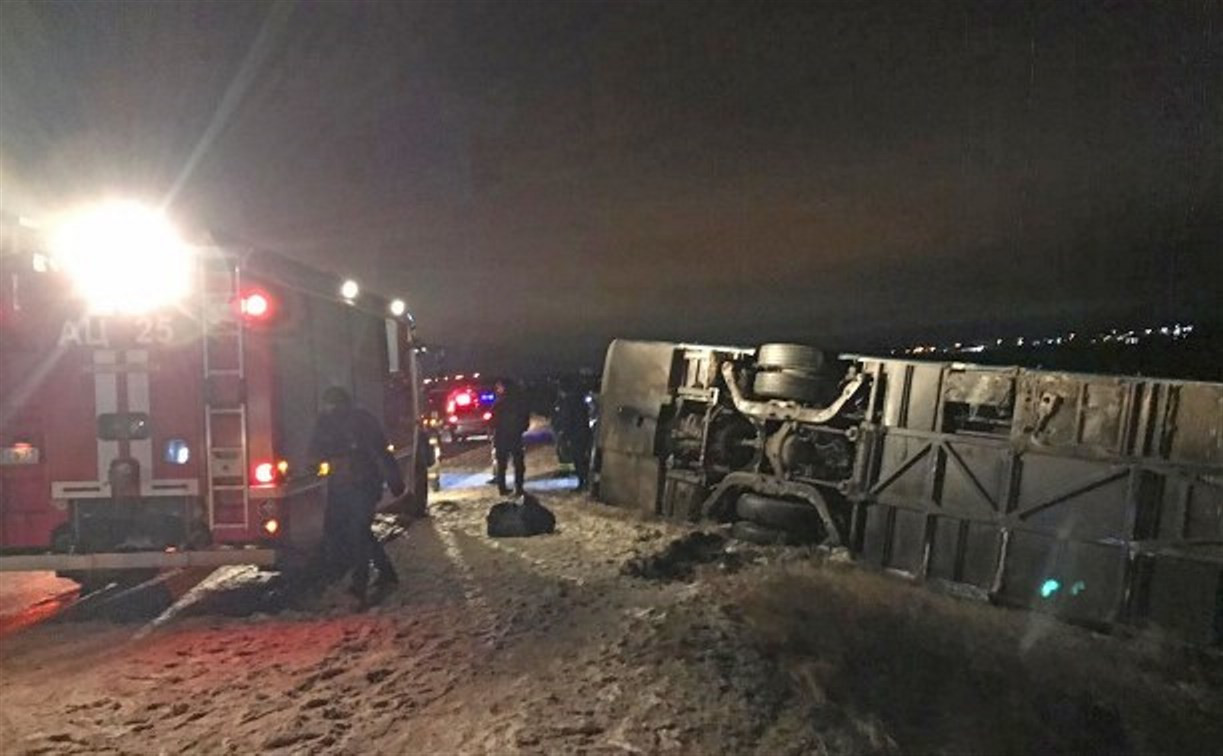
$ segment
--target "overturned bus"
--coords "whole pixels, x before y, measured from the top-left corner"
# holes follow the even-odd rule
[[[834,361],[809,346],[771,343],[754,349],[618,340],[607,351],[601,398],[602,416],[595,448],[596,495],[608,503],[681,519],[709,518],[728,523],[739,538],[766,543],[817,543],[848,548],[860,562],[1012,606],[1030,608],[1096,627],[1147,626],[1204,646],[1223,642],[1223,384],[846,355]]]

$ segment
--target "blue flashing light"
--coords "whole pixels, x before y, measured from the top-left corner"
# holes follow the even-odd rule
[[[1040,591],[1041,597],[1047,599],[1057,593],[1061,586],[1059,581],[1055,579],[1048,579],[1040,586]]]
[[[479,395],[479,401],[484,404],[490,404],[495,402],[496,398],[495,392],[481,392]]]
[[[165,452],[165,461],[172,464],[183,465],[189,461],[190,457],[190,450],[186,441],[182,439],[172,439],[167,442]]]

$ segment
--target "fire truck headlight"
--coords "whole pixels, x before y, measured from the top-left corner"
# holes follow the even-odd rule
[[[57,263],[71,277],[78,292],[86,301],[91,311],[98,313],[134,313],[145,312],[175,303],[188,294],[191,274],[191,253],[170,222],[158,211],[133,202],[106,202],[66,215],[55,225],[50,238],[50,250]]]

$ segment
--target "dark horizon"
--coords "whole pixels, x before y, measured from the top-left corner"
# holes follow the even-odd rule
[[[455,368],[521,373],[599,365],[607,342],[616,337],[750,344],[789,339],[864,350],[923,338],[1217,320],[1223,295],[1223,70],[1220,4],[986,4],[966,1],[935,3],[356,3],[0,4],[0,206],[34,217],[80,199],[113,192],[166,202],[181,225],[276,249],[408,300],[426,341],[445,346]]]

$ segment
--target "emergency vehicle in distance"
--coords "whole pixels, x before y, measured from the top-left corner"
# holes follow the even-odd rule
[[[413,347],[413,323],[402,300],[387,301],[326,273],[269,252],[185,245],[159,214],[130,203],[111,203],[86,209],[45,231],[15,219],[0,219],[0,554],[0,570],[56,570],[87,583],[92,570],[232,564],[282,565],[311,558],[321,541],[327,466],[307,459],[309,437],[322,391],[333,384],[347,387],[359,404],[382,418],[403,471],[413,509],[422,509],[427,492],[429,447],[418,429],[420,386]]]
[[[488,439],[491,435],[492,409],[497,397],[493,386],[479,381],[481,374],[475,373],[470,376],[463,375],[447,376],[424,380],[428,387],[428,412],[424,425],[437,434],[443,443],[456,443],[476,439]]]

